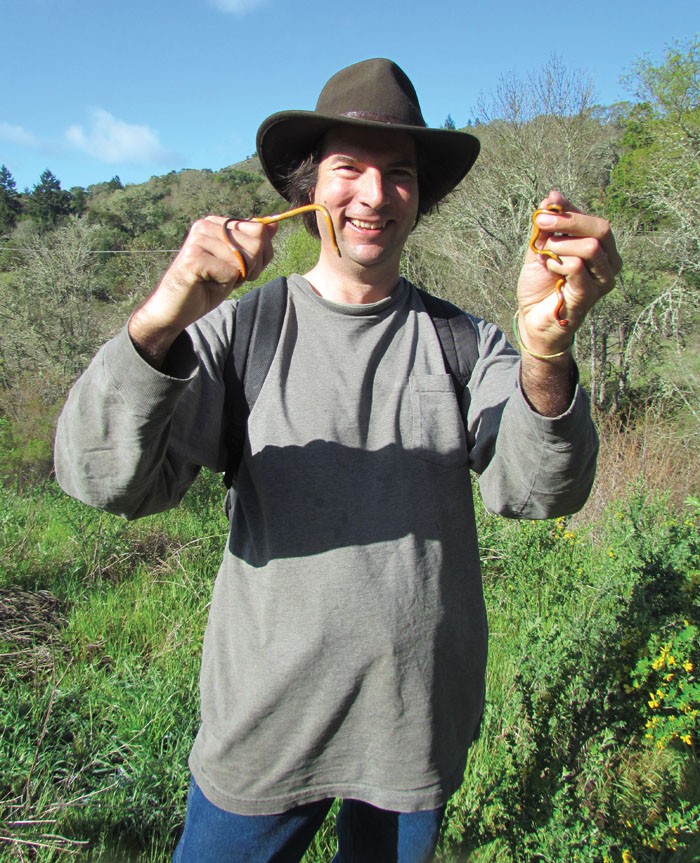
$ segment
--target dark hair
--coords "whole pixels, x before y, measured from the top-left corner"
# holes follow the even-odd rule
[[[427,216],[437,211],[441,196],[437,191],[438,186],[434,172],[434,167],[416,142],[416,153],[419,194],[419,202],[418,215],[416,221],[416,226],[422,216]]]
[[[320,159],[320,143],[305,159],[290,170],[284,179],[284,191],[287,199],[293,207],[303,206],[311,202],[311,194],[317,182]],[[320,238],[315,211],[302,214],[302,219],[306,229],[311,235]]]
[[[290,170],[284,179],[284,193],[293,208],[302,206],[311,202],[311,194],[317,182],[321,148],[321,141],[308,156]],[[419,202],[416,226],[422,216],[427,216],[437,209],[439,198],[436,194],[430,163],[417,145],[416,147],[417,171],[418,178]],[[308,232],[315,237],[320,238],[316,216],[314,211],[302,214],[303,222]]]

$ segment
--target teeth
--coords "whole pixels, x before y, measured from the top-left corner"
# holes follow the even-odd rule
[[[384,227],[385,223],[378,224],[378,223],[367,222],[356,219],[349,219],[350,222],[355,226],[362,229],[380,229]]]

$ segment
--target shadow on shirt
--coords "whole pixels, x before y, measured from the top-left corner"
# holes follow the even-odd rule
[[[419,546],[429,540],[442,540],[448,531],[474,536],[472,493],[466,451],[439,454],[429,450],[407,449],[393,444],[377,450],[351,448],[332,442],[314,440],[303,446],[266,446],[256,454],[246,453],[241,464],[231,522],[229,549],[235,556],[256,567],[264,566],[271,559],[312,556],[333,549],[374,544],[411,536]]]

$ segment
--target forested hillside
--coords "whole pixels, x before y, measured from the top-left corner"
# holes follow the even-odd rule
[[[482,100],[470,130],[482,139],[483,154],[465,181],[414,234],[405,255],[405,273],[417,283],[501,325],[510,335],[515,285],[534,207],[552,187],[563,191],[576,206],[610,218],[626,265],[614,293],[598,306],[578,338],[578,358],[597,408],[607,414],[627,413],[639,405],[686,411],[688,423],[696,422],[700,378],[697,321],[700,269],[698,52],[694,44],[673,48],[660,68],[641,60],[629,79],[633,101],[605,108],[592,104],[590,83],[554,59],[533,79],[505,78]],[[4,424],[27,442],[43,437],[30,412],[54,412],[69,382],[136,301],[152,289],[195,218],[211,213],[252,217],[285,206],[263,177],[255,157],[217,172],[184,170],[124,188],[118,178],[87,188],[64,189],[48,169],[31,191],[19,194],[6,167],[0,168],[0,265],[1,269],[0,404]],[[313,258],[315,246],[301,235],[301,226],[286,224],[277,242],[279,253],[266,277],[296,263],[300,269]],[[299,234],[289,250],[290,234]]]
[[[211,212],[249,217],[269,210],[282,203],[262,175],[256,158],[241,164],[215,172],[189,170],[154,178],[143,184],[123,187],[118,177],[86,189],[63,190],[58,179],[47,170],[30,193],[17,194],[6,168],[0,169],[0,219],[5,236],[0,253],[0,287],[2,331],[0,338],[0,423],[7,440],[3,449],[14,453],[10,471],[31,469],[39,454],[49,461],[52,421],[69,385],[101,343],[123,322],[130,309],[152,289],[185,236],[192,221]]]
[[[489,707],[463,790],[451,804],[442,853],[444,861],[700,861],[700,682],[700,539],[700,41],[673,45],[659,66],[643,58],[628,75],[629,102],[608,106],[595,105],[590,82],[554,58],[532,77],[505,76],[480,102],[468,129],[482,140],[482,155],[467,179],[414,232],[404,253],[404,274],[417,284],[499,324],[511,338],[515,288],[536,205],[552,189],[559,189],[578,207],[610,219],[624,264],[616,289],[597,306],[576,337],[576,357],[601,430],[601,450],[596,488],[584,511],[573,519],[521,525],[479,513],[484,573],[492,633]],[[3,656],[3,704],[0,725],[0,860],[59,859],[66,851],[95,860],[166,860],[182,818],[187,750],[196,721],[196,674],[201,633],[223,535],[217,482],[202,478],[181,511],[130,526],[65,499],[51,478],[54,424],[71,382],[156,283],[195,219],[209,213],[246,217],[285,209],[253,158],[217,172],[186,170],[125,187],[117,177],[96,186],[66,190],[49,170],[22,193],[5,167],[0,168],[0,651]],[[296,221],[282,223],[274,242],[277,254],[261,280],[312,266],[318,246]],[[320,863],[332,842],[327,831],[306,858]]]

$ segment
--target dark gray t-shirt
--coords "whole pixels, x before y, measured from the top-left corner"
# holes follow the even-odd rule
[[[467,435],[433,325],[414,289],[403,280],[389,299],[370,305],[341,305],[321,299],[302,277],[293,276],[278,350],[250,418],[227,546],[216,582],[205,639],[201,676],[202,724],[190,757],[191,770],[207,797],[219,807],[243,814],[266,814],[325,797],[353,797],[390,810],[412,811],[440,806],[461,783],[468,747],[477,731],[483,707],[487,633],[469,471],[476,470],[487,507],[505,515],[543,517],[577,509],[586,498],[594,472],[596,443],[585,395],[579,388],[568,414],[550,420],[531,412],[518,387],[519,357],[496,328],[478,321],[480,357],[471,378]],[[73,391],[59,425],[56,459],[59,480],[69,494],[132,517],[177,503],[201,465],[224,470],[223,366],[230,344],[235,303],[226,303],[191,328],[174,352],[170,376],[154,371],[137,356],[125,332],[105,347]]]

